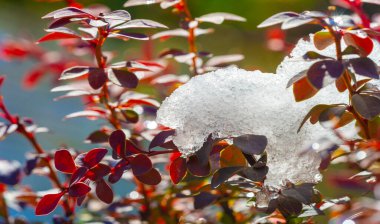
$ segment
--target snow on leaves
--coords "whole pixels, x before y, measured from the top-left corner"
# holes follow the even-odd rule
[[[309,103],[294,104],[292,92],[285,88],[287,80],[282,76],[270,74],[264,74],[258,71],[250,72],[233,67],[229,67],[192,78],[189,82],[179,88],[169,97],[164,101],[158,112],[157,122],[165,126],[174,129],[176,133],[173,137],[173,142],[185,156],[189,156],[197,152],[211,132],[213,138],[230,138],[249,134],[266,136],[268,143],[266,149],[268,153],[268,163],[269,171],[265,183],[269,186],[278,187],[286,181],[290,181],[294,183],[303,182],[309,182],[314,183],[320,180],[318,169],[320,161],[319,155],[313,152],[307,153],[303,156],[299,155],[306,145],[316,139],[323,128],[316,126],[308,126],[299,134],[295,133],[301,121],[296,115],[308,109],[315,102]],[[257,144],[258,153],[262,152],[263,145]],[[331,89],[327,89],[326,94],[331,93]],[[322,96],[318,101],[324,101]],[[242,138],[241,144],[245,144]],[[295,168],[294,164],[298,164]]]

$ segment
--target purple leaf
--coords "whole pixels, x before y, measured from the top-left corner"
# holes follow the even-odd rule
[[[127,88],[136,88],[139,80],[134,73],[127,71],[129,70],[114,69],[110,69],[108,72],[108,77],[110,81],[117,85]]]

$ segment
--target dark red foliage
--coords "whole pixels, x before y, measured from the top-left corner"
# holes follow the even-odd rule
[[[59,192],[61,193],[53,194],[48,194],[42,197],[40,201],[38,203],[35,210],[35,214],[38,215],[46,215],[52,212],[57,206],[61,198],[64,194],[64,192]]]
[[[77,182],[69,187],[69,192],[68,190],[69,196],[74,197],[80,197],[85,196],[89,191],[90,193],[91,188],[87,185],[86,184],[81,182]]]
[[[136,176],[137,179],[143,183],[149,185],[158,185],[161,181],[161,176],[157,169],[153,168],[147,172],[142,175],[138,176]]]
[[[83,161],[84,165],[88,168],[92,168],[98,164],[104,157],[107,154],[108,150],[103,148],[96,148],[98,149],[93,149],[85,154],[85,155],[82,161]]]
[[[109,138],[109,143],[110,145],[116,153],[116,154],[122,158],[125,158],[126,154],[126,137],[123,131],[121,130],[117,130],[113,132],[112,133]]]
[[[107,165],[101,163],[97,164],[97,165],[90,169],[86,175],[90,180],[95,181],[101,180],[104,176],[106,176],[111,172],[111,168]]]
[[[72,174],[76,169],[76,167],[73,159],[69,151],[65,150],[60,150],[56,152],[54,158],[55,168],[62,172]]]
[[[170,58],[189,67],[189,71],[195,76],[224,67],[242,59],[244,55],[228,55],[214,56],[211,51],[198,49],[197,36],[210,33],[212,29],[201,29],[204,23],[220,24],[226,20],[245,21],[242,17],[229,13],[218,12],[200,16],[192,16],[190,1],[180,0],[127,0],[125,7],[158,3],[163,8],[171,8],[173,13],[180,17],[179,29],[173,29],[156,34],[151,38],[146,34],[134,32],[144,28],[168,28],[162,24],[151,20],[135,19],[125,10],[112,11],[101,5],[85,7],[73,0],[64,0],[67,6],[49,13],[42,18],[49,20],[47,34],[40,38],[37,43],[56,40],[65,52],[45,50],[33,41],[21,40],[9,40],[1,43],[0,55],[2,60],[19,60],[32,59],[37,61],[37,65],[29,69],[23,80],[23,85],[28,88],[33,87],[48,74],[52,74],[55,81],[60,80],[65,84],[54,88],[52,92],[66,92],[55,99],[79,97],[85,105],[83,110],[66,115],[65,119],[83,117],[93,120],[100,120],[102,125],[88,135],[85,143],[100,144],[87,150],[65,149],[56,150],[54,156],[42,148],[35,135],[45,129],[36,126],[33,120],[10,113],[0,94],[0,140],[13,133],[19,133],[31,143],[36,152],[28,154],[25,166],[1,160],[7,169],[0,176],[0,214],[5,222],[18,222],[17,217],[8,217],[7,203],[22,207],[28,205],[35,206],[35,215],[45,215],[51,213],[58,205],[62,206],[65,217],[57,216],[52,220],[56,223],[82,222],[76,216],[77,206],[88,206],[88,213],[94,216],[98,221],[162,223],[187,222],[186,217],[193,217],[186,206],[178,209],[177,204],[190,201],[207,223],[236,223],[251,222],[259,217],[262,222],[290,223],[313,222],[312,217],[323,214],[323,210],[335,204],[343,205],[345,211],[334,211],[334,219],[339,222],[341,218],[358,219],[350,209],[358,207],[363,217],[375,217],[376,209],[360,208],[361,201],[356,199],[354,207],[345,199],[329,199],[318,192],[314,183],[297,183],[287,180],[280,186],[272,188],[266,181],[270,166],[266,163],[277,159],[266,150],[268,143],[273,141],[265,136],[251,134],[219,139],[210,133],[203,146],[190,156],[182,155],[173,140],[177,130],[167,128],[153,122],[162,99],[186,81],[187,77],[174,75],[176,66],[165,60]],[[380,5],[379,0],[333,0],[338,4],[352,11],[357,16],[348,15],[344,17],[332,6],[326,11],[280,12],[265,20],[259,27],[281,25],[268,31],[266,35],[267,46],[272,50],[285,52],[290,48],[286,42],[286,30],[309,24],[320,28],[311,41],[316,49],[305,52],[297,60],[311,62],[310,66],[289,80],[286,88],[292,88],[296,102],[311,98],[328,85],[335,85],[338,91],[347,95],[346,103],[320,104],[311,108],[302,121],[298,130],[309,121],[312,125],[319,123],[332,129],[331,133],[339,142],[322,142],[314,145],[321,157],[320,170],[326,170],[337,157],[351,168],[362,171],[350,178],[332,178],[332,183],[340,187],[377,192],[379,175],[376,166],[380,157],[380,100],[378,86],[373,84],[372,79],[379,79],[378,61],[369,57],[376,45],[375,39],[380,39],[380,28],[372,25],[368,15],[362,10],[365,3]],[[23,187],[21,177],[38,173],[48,178],[59,193],[45,195],[41,198],[28,187]],[[109,38],[126,41],[147,41],[140,56],[129,54],[119,62],[113,62],[114,58],[123,57],[121,52],[112,52],[107,50]],[[188,46],[170,46],[155,58],[154,39],[166,39],[173,37],[185,37]],[[114,195],[113,185],[123,179],[135,187],[128,195]],[[340,128],[351,123],[358,129],[356,138],[349,138],[341,134]],[[92,211],[92,201],[97,199],[89,192],[94,192],[99,200],[107,204],[98,211]],[[254,202],[243,211],[236,209],[243,200]],[[7,186],[15,190],[21,189],[17,197],[8,197]],[[214,206],[211,211],[218,214],[210,220],[209,214],[204,213],[206,206]],[[264,206],[259,203],[260,195],[269,201]],[[324,53],[327,48],[334,48],[335,55]],[[109,146],[112,150],[112,157],[107,155]],[[5,78],[0,75],[0,88]],[[77,57],[85,56],[85,62]],[[173,184],[168,186],[169,176]],[[157,187],[163,179],[165,184]],[[158,170],[165,166],[164,173]],[[259,212],[271,214],[267,217]],[[60,0],[39,0],[51,2]]]
[[[181,157],[179,157],[173,161],[170,166],[170,175],[171,179],[174,184],[178,184],[184,177],[186,175],[187,167],[186,163],[186,159]]]
[[[97,182],[96,187],[96,194],[99,199],[104,202],[108,204],[112,203],[113,201],[113,192],[111,188],[105,181],[106,180],[101,179],[101,180]]]
[[[38,40],[37,43],[41,43],[47,41],[55,40],[68,39],[75,38],[79,38],[79,36],[75,34],[60,32],[52,32],[47,34]]]
[[[140,176],[148,172],[152,169],[152,163],[150,159],[146,155],[142,154],[138,154],[138,155],[132,158],[131,161],[130,161],[133,173],[136,176]]]

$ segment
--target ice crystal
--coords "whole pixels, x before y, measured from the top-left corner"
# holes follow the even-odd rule
[[[250,72],[234,67],[230,67],[195,77],[172,93],[163,103],[157,114],[157,122],[163,125],[177,130],[173,140],[183,154],[187,156],[192,154],[199,149],[210,134],[215,138],[226,138],[249,134],[265,135],[268,139],[268,162],[269,172],[267,176],[266,185],[274,187],[278,187],[286,181],[294,183],[309,182],[316,182],[320,179],[318,170],[320,158],[317,153],[311,152],[301,156],[300,152],[309,144],[321,136],[326,130],[318,125],[306,125],[297,135],[297,129],[302,119],[309,109],[317,103],[341,103],[345,102],[346,97],[332,88],[324,88],[316,97],[309,101],[298,103],[294,102],[291,89],[285,89],[288,78],[280,75],[266,74],[259,71]]]

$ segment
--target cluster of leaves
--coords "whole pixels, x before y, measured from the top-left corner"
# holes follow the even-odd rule
[[[376,186],[376,172],[370,172],[378,163],[377,159],[373,158],[373,154],[378,154],[379,130],[380,100],[379,95],[380,91],[377,86],[373,84],[371,80],[380,78],[378,65],[368,56],[373,52],[375,42],[379,39],[377,27],[372,27],[370,19],[363,11],[363,3],[380,4],[380,1],[352,1],[340,0],[334,2],[353,11],[359,16],[360,20],[355,22],[352,18],[344,15],[334,15],[333,10],[326,14],[322,12],[306,11],[302,13],[286,12],[276,14],[261,23],[258,27],[265,27],[280,24],[282,29],[288,29],[297,27],[307,24],[312,24],[321,26],[323,30],[316,32],[311,42],[317,50],[322,51],[327,48],[334,48],[337,55],[324,55],[315,51],[304,52],[303,61],[308,62],[313,62],[310,66],[289,80],[287,87],[293,86],[293,92],[296,101],[302,101],[313,97],[323,88],[334,83],[339,92],[349,92],[349,98],[345,104],[340,103],[328,105],[324,104],[315,105],[306,115],[298,130],[309,120],[313,125],[318,122],[324,126],[334,129],[335,135],[345,143],[340,146],[327,140],[323,143],[323,147],[314,149],[319,151],[323,159],[320,169],[326,169],[329,164],[338,158],[347,158],[348,162],[362,171],[350,178],[333,178],[334,183],[343,188],[354,185],[356,189],[365,190],[371,189],[368,184]],[[347,125],[354,122],[359,131],[360,138],[351,141],[339,128]],[[340,212],[339,219],[344,220],[356,213],[347,208]],[[366,215],[358,215],[356,219],[371,220],[365,218]],[[361,153],[364,155],[360,158],[353,156]],[[365,177],[359,181],[358,177]],[[330,6],[330,10],[336,9]],[[366,183],[361,182],[365,179]]]
[[[107,204],[111,203],[108,216],[118,220],[133,219],[133,214],[120,217],[114,216],[114,210],[136,203],[140,204],[140,219],[153,221],[162,219],[161,215],[151,215],[165,208],[161,205],[157,206],[153,203],[163,197],[174,199],[169,191],[156,191],[155,185],[164,180],[165,175],[156,168],[152,157],[167,154],[173,154],[168,170],[173,183],[178,184],[182,180],[210,176],[212,172],[209,161],[212,144],[207,146],[206,157],[201,159],[195,156],[187,159],[183,158],[171,141],[165,142],[167,138],[174,134],[174,130],[150,131],[136,109],[142,108],[144,113],[154,113],[159,103],[147,95],[132,91],[143,81],[160,73],[164,65],[153,61],[133,60],[110,63],[113,56],[101,48],[109,37],[124,40],[149,40],[148,36],[140,33],[124,32],[129,29],[152,28],[166,28],[166,26],[150,20],[140,19],[132,20],[130,14],[124,10],[111,11],[101,6],[85,8],[77,4],[70,3],[68,7],[51,12],[42,18],[51,20],[47,30],[48,34],[39,39],[37,43],[43,43],[49,41],[59,41],[73,55],[93,54],[97,64],[74,57],[74,63],[64,63],[63,59],[55,60],[53,64],[43,60],[49,52],[28,42],[23,45],[8,42],[3,44],[3,58],[12,59],[24,59],[27,55],[42,61],[37,70],[46,71],[54,68],[53,73],[59,74],[59,80],[72,81],[69,84],[53,88],[52,92],[67,92],[56,99],[80,97],[87,101],[85,110],[66,115],[65,119],[80,117],[86,117],[90,119],[103,119],[109,122],[112,127],[106,126],[88,135],[87,143],[110,145],[112,149],[112,159],[106,156],[107,148],[95,148],[87,152],[79,153],[74,150],[60,149],[47,154],[38,143],[35,134],[47,130],[38,127],[29,119],[19,117],[10,113],[1,100],[2,118],[7,122],[2,124],[1,131],[3,137],[16,131],[25,136],[35,148],[36,153],[30,153],[23,172],[28,175],[37,173],[47,176],[52,182],[55,189],[52,193],[22,194],[14,200],[18,203],[26,203],[36,207],[36,215],[45,215],[53,212],[58,205],[62,206],[66,217],[55,217],[55,223],[73,222],[75,215],[75,207],[85,204],[94,199],[91,192],[94,191],[98,199]],[[188,37],[192,53],[181,52],[182,57],[197,61],[196,74],[217,68],[217,66],[242,59],[241,55],[213,57],[211,53],[198,53],[204,57],[210,58],[203,68],[196,50],[194,37],[198,35],[198,24],[205,22],[219,24],[226,20],[245,21],[241,17],[227,13],[214,13],[192,19],[184,0],[169,6],[175,6],[182,18],[181,25],[183,29],[156,34],[152,39],[178,35]],[[144,200],[132,201],[128,198],[119,198],[115,201],[111,185],[116,183],[126,176],[125,172],[133,174],[132,180],[137,186],[136,191],[143,196]],[[200,194],[197,190],[189,197],[195,199],[196,208],[202,208],[214,202],[215,195],[205,191]],[[12,185],[19,183],[22,171],[19,165],[13,170],[4,175],[2,183]],[[255,169],[262,170],[260,179],[264,178],[267,168],[259,161],[257,167],[251,169],[240,166],[242,175],[255,175]],[[147,151],[141,145],[146,135],[155,135]],[[220,202],[221,207],[226,211],[230,220],[235,220],[234,215],[228,204]],[[152,82],[171,83],[177,79],[163,76],[160,81],[154,80]],[[228,192],[218,190],[218,200],[222,200]],[[56,170],[65,174],[65,181],[61,182]],[[173,185],[170,189],[178,194],[186,189],[176,189]],[[175,211],[179,214],[173,219],[178,221],[185,212]],[[204,178],[196,180],[195,186],[201,186]],[[42,74],[34,75],[34,85]],[[169,56],[171,53],[162,53],[161,57]],[[166,219],[173,220],[168,212]],[[49,163],[54,160],[55,168]],[[213,181],[213,188],[217,187],[214,182],[223,179]],[[200,197],[205,194],[211,197]],[[5,220],[10,218],[5,214]],[[225,151],[225,158],[229,154]],[[168,150],[159,150],[164,147]],[[256,160],[251,156],[251,160]]]
[[[189,50],[185,50],[174,48],[167,49],[160,53],[159,57],[164,58],[174,58],[179,63],[183,63],[189,65],[194,74],[195,75],[214,70],[240,60],[244,59],[244,56],[239,54],[214,56],[212,53],[204,51],[197,50],[196,43],[196,37],[212,33],[214,29],[203,29],[199,27],[202,23],[222,24],[225,21],[238,21],[242,22],[247,21],[242,17],[231,13],[219,12],[211,13],[193,18],[188,6],[187,0],[165,1],[155,1],[133,0],[129,0],[124,5],[125,7],[129,7],[149,4],[160,3],[161,8],[165,9],[168,8],[173,8],[173,12],[181,18],[179,24],[180,28],[157,33],[152,36],[153,39],[162,39],[164,40],[173,37],[183,37],[188,39]],[[207,62],[202,62],[207,58]]]

